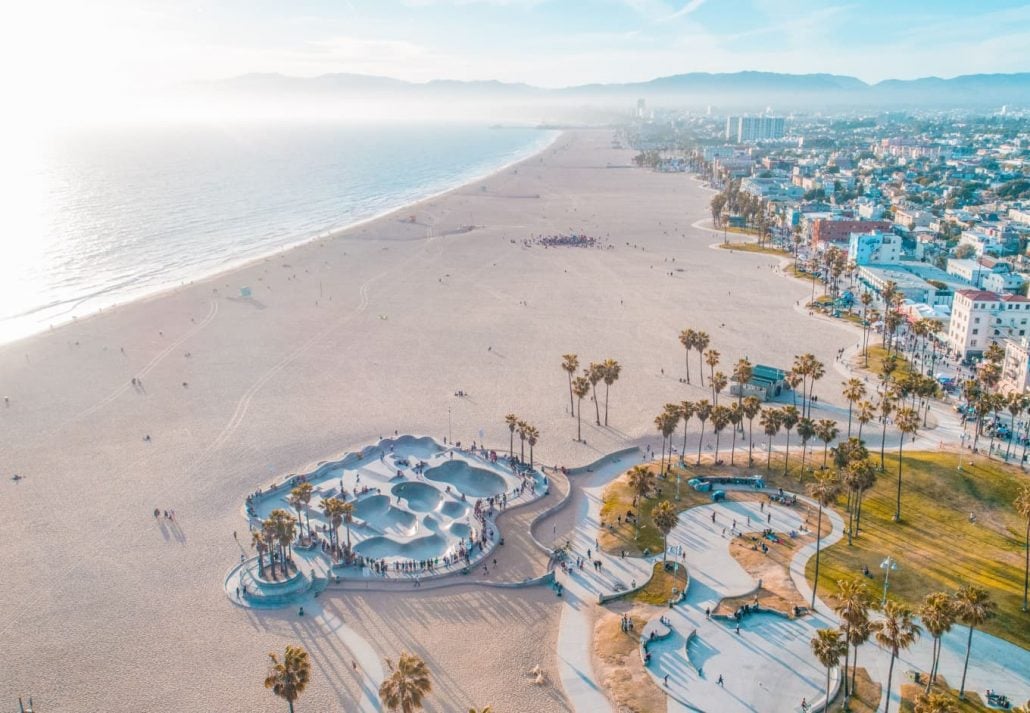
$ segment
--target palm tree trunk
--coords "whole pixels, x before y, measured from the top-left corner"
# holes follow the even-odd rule
[[[854,647],[854,654],[852,662],[852,669],[851,690],[854,691],[855,690],[857,670],[857,660],[858,646],[857,643]]]
[[[753,419],[749,419],[749,432],[748,455],[748,466],[751,467],[753,463],[752,451],[753,447]]]
[[[687,444],[687,430],[688,420],[684,419],[683,445],[681,452],[681,459],[680,457],[681,466],[685,461],[685,455]]]
[[[531,469],[534,465],[533,445],[531,442],[530,447],[530,463]]]
[[[1030,590],[1030,518],[1028,518],[1027,523],[1025,539],[1025,559],[1024,590],[1022,611],[1026,612],[1028,609],[1028,590]]]
[[[700,465],[701,455],[701,451],[703,440],[704,424],[704,420],[701,423],[701,429],[699,433],[699,439],[697,461],[697,465]]]
[[[825,698],[826,702],[826,708],[830,707],[829,706],[830,700],[830,677],[831,667],[827,665],[826,674],[826,694]]]
[[[716,445],[714,457],[714,462],[717,466],[719,459],[718,460],[720,441],[721,432],[717,430],[716,433]]]
[[[883,421],[882,439],[881,442],[881,471],[885,470],[885,439],[887,423],[885,418]]]
[[[860,442],[862,439],[862,430],[864,425],[860,420],[857,436],[857,437]]]
[[[294,707],[293,702],[288,700],[289,712],[290,713],[294,713]]]
[[[768,443],[767,464],[767,471],[771,469],[771,460],[772,440],[771,436]]]
[[[733,424],[731,424],[733,428],[733,435],[731,443],[731,464],[730,462],[731,468],[734,464],[735,445],[736,437],[736,426]]]
[[[571,371],[567,373],[568,377],[568,381],[570,400],[570,412],[572,416],[575,416],[575,406],[573,398],[572,377],[573,375]]]
[[[939,639],[935,636],[933,639],[931,657],[931,663],[929,673],[927,677],[927,683],[924,692],[929,693],[931,688],[935,669]]]
[[[701,358],[702,350],[698,350],[699,352],[699,364],[700,384],[703,388],[704,385],[703,376],[703,368],[704,364]]]
[[[608,424],[608,410],[609,396],[610,386],[606,383],[605,404],[605,410],[604,425],[607,426]]]
[[[582,442],[581,433],[581,399],[580,401],[580,408],[576,415],[577,415],[577,441]]]
[[[513,436],[514,432],[510,430],[510,457],[513,457]]]
[[[849,698],[850,692],[848,681],[849,646],[846,643],[849,637],[850,627],[846,627],[844,631],[845,648],[844,646],[845,657],[843,669],[842,681],[844,689],[845,701]]]
[[[789,429],[786,433],[786,447],[785,452],[784,475],[787,475],[789,460]]]
[[[685,355],[686,377],[686,382],[689,386],[690,382],[690,378],[689,359],[690,347],[685,348]]]
[[[899,444],[899,453],[898,476],[897,483],[896,506],[896,511],[894,515],[894,521],[899,522],[901,518],[901,501],[902,479],[902,455],[903,445],[906,434],[902,432]]]
[[[847,437],[850,438],[851,433],[852,415],[853,402],[849,400],[848,423],[847,433]]]
[[[819,573],[821,546],[821,523],[823,507],[820,500],[817,522],[817,545],[815,561],[815,566],[812,590],[812,595],[811,606],[814,611],[815,607]]]
[[[893,669],[896,656],[893,652],[890,661],[888,677],[886,687],[886,700],[884,713],[889,713],[890,705],[891,685]]]
[[[959,694],[959,699],[964,701],[964,688],[965,684],[969,658],[970,656],[973,631],[973,626],[970,624],[967,642],[967,646],[963,668],[963,672]]]
[[[595,405],[595,417],[596,423],[599,427],[601,424],[600,420],[599,403],[596,391],[596,384],[594,384],[592,388],[593,398]]]
[[[799,482],[803,482],[804,474],[804,468],[806,456],[807,445],[807,441],[803,440],[802,443],[802,457],[800,467]]]

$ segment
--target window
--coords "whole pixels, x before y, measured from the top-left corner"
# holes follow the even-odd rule
[[[979,332],[979,330],[977,329],[973,329],[972,332],[973,335],[977,335]]]

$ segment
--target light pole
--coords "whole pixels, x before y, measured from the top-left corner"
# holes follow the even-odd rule
[[[448,442],[450,443],[452,442],[451,427],[452,422],[451,413],[451,406],[448,406]]]
[[[887,556],[881,563],[880,567],[885,571],[884,581],[883,598],[882,597],[881,607],[885,605],[887,600],[887,594],[889,583],[889,575],[890,571],[897,570],[897,562],[891,556]]]
[[[676,479],[676,496],[675,498],[678,502],[680,499],[680,483],[681,477],[679,472],[677,472]]]

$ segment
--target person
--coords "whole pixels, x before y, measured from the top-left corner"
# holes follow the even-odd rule
[[[299,609],[299,616],[304,616],[304,609],[302,605]]]
[[[664,676],[664,684],[667,688],[668,685],[668,682],[669,676],[670,675],[666,674]]]
[[[723,686],[724,686],[724,680],[722,675],[720,674],[718,677],[717,681],[718,685]]]

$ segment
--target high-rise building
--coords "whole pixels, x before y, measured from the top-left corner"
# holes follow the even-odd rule
[[[753,117],[743,116],[739,117],[731,116],[727,118],[725,134],[726,140],[740,143],[783,138],[785,131],[785,121],[784,117],[761,116]]]
[[[646,102],[644,98],[638,98],[637,103],[636,110],[636,114],[637,118],[644,118],[646,114]]]

